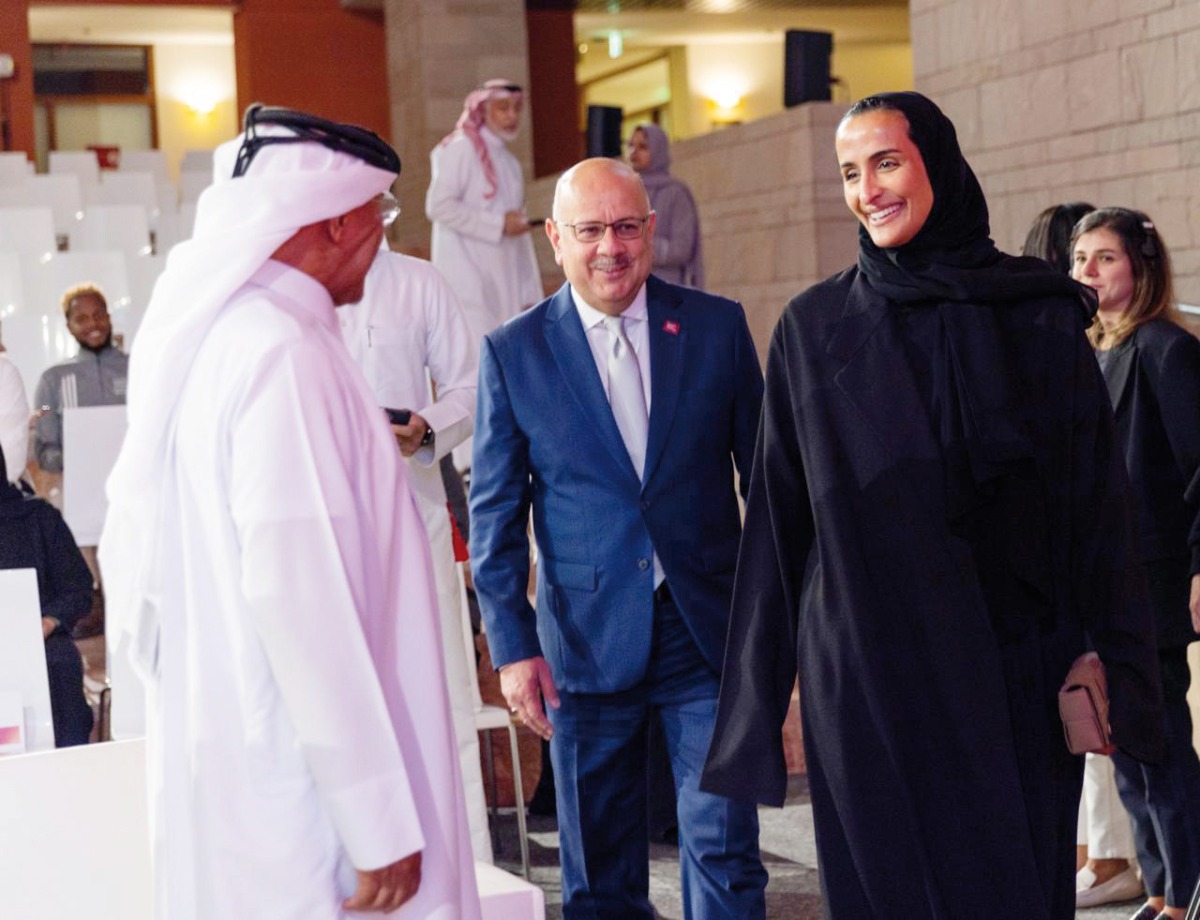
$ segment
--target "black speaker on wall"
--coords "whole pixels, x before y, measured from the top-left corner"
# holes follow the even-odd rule
[[[790,107],[809,101],[831,101],[830,59],[832,48],[832,34],[827,32],[796,30],[786,30],[785,38],[784,106]]]
[[[621,127],[623,110],[619,107],[588,105],[586,148],[588,157],[619,157],[621,153]]]

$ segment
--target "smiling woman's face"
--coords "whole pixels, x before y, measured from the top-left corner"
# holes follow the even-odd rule
[[[910,242],[924,225],[933,207],[934,193],[920,152],[909,136],[909,124],[904,114],[893,110],[875,109],[842,122],[838,129],[835,144],[847,206],[867,230],[873,243],[880,248],[896,248]]]

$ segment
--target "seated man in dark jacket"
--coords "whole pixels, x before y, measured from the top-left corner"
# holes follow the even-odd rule
[[[83,694],[81,655],[71,637],[71,630],[77,620],[90,609],[93,591],[91,574],[61,514],[44,500],[27,496],[7,480],[5,461],[0,451],[0,569],[32,568],[36,570],[41,610],[53,721],[56,743],[59,747],[87,743],[93,723],[93,716]]]

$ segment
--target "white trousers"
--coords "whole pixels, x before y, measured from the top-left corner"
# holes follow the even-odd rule
[[[432,510],[424,516],[430,543],[440,616],[443,652],[451,712],[459,754],[473,854],[476,861],[492,864],[493,858],[483,783],[478,732],[475,721],[475,700],[478,696],[476,666],[468,617],[463,607],[464,597],[459,566],[454,560],[449,511],[443,504],[438,514]]]
[[[1080,845],[1087,845],[1090,859],[1124,859],[1134,862],[1136,854],[1130,818],[1119,797],[1114,778],[1114,770],[1111,757],[1088,753],[1086,757],[1083,789],[1080,805],[1077,840]]]

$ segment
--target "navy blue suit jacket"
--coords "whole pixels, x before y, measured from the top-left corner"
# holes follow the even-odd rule
[[[657,553],[678,608],[709,665],[720,674],[741,525],[733,472],[749,470],[762,400],[762,373],[740,304],[649,277],[647,287],[650,349],[651,403],[644,482],[638,478],[618,430],[568,286],[485,337],[482,347],[470,499],[472,572],[495,666],[544,655],[556,685],[567,692],[608,693],[634,686],[647,672],[653,620],[653,551]],[[528,562],[527,522],[531,509],[538,550],[536,613],[527,600]]]

